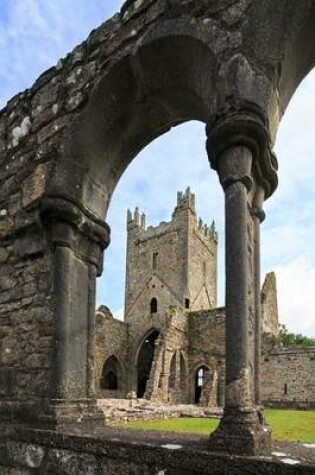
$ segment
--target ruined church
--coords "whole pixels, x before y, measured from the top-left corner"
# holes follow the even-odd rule
[[[188,187],[185,192],[178,192],[176,205],[169,222],[162,222],[156,227],[146,226],[146,216],[136,208],[134,212],[127,211],[127,235],[125,309],[124,321],[115,319],[107,307],[101,305],[96,315],[96,379],[100,398],[116,398],[135,397],[165,404],[195,404],[208,407],[220,407],[224,405],[225,369],[225,308],[217,308],[217,255],[218,235],[213,221],[209,226],[196,216],[195,196]],[[261,293],[262,369],[262,379],[261,386],[264,403],[272,405],[310,407],[314,406],[315,382],[310,375],[314,375],[315,349],[286,349],[282,347],[278,333],[278,316],[276,282],[274,272],[266,276]]]
[[[300,83],[315,66],[315,0],[128,0],[117,14],[97,28],[70,53],[40,75],[32,86],[12,98],[0,112],[0,461],[0,473],[53,475],[87,473],[230,475],[237,473],[285,475],[312,471],[301,457],[299,465],[291,466],[274,458],[271,434],[264,421],[261,403],[314,406],[315,349],[286,349],[279,345],[273,322],[268,316],[276,305],[273,275],[269,276],[260,292],[260,225],[265,217],[264,202],[275,193],[278,183],[278,160],[273,150],[280,122]],[[216,309],[216,229],[199,226],[191,193],[180,195],[172,220],[155,228],[147,227],[138,212],[128,216],[128,257],[125,322],[116,321],[108,312],[98,311],[95,329],[95,279],[103,273],[103,255],[110,242],[110,228],[106,220],[111,199],[121,177],[138,153],[148,144],[177,125],[194,119],[204,124],[207,156],[223,190],[225,202],[226,309]],[[198,441],[189,437],[187,443],[173,434],[160,443],[144,436],[104,429],[104,415],[98,402],[109,396],[122,397],[133,394],[144,400],[184,401],[211,405],[224,403],[223,416],[216,431]],[[298,152],[292,173],[302,173],[305,165]],[[181,450],[169,450],[169,445],[180,442]]]

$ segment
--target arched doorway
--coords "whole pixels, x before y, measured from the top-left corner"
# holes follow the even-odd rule
[[[147,383],[149,379],[154,355],[155,346],[159,333],[157,330],[152,330],[144,339],[138,352],[137,365],[138,378],[137,379],[137,398],[143,398],[145,394]]]
[[[206,377],[209,370],[206,366],[202,365],[196,370],[195,377],[195,402],[196,404],[200,403],[202,394],[202,389],[205,383]]]
[[[114,391],[119,389],[119,385],[120,381],[119,382],[120,370],[120,364],[116,356],[112,354],[105,362],[103,366],[101,375],[100,384],[100,388],[103,389]]]

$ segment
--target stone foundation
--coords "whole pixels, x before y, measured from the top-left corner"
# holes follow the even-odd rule
[[[144,433],[121,431],[121,435],[116,431],[108,431],[104,436],[95,436],[55,433],[47,431],[26,431],[10,437],[5,441],[0,441],[0,475],[7,475],[148,475],[234,475],[238,474],[247,475],[267,474],[272,475],[309,475],[314,474],[314,467],[297,461],[295,465],[289,462],[284,463],[271,457],[252,458],[236,456],[221,455],[210,453],[205,450],[205,445],[207,438],[195,438],[189,441],[177,440],[175,436],[152,436],[148,441]]]

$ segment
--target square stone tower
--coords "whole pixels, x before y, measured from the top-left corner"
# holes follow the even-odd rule
[[[207,309],[216,307],[217,283],[217,233],[213,222],[210,226],[203,223],[201,219],[197,220],[195,205],[195,196],[188,187],[185,192],[177,192],[177,203],[170,222],[162,222],[156,227],[146,227],[145,215],[139,213],[137,207],[133,213],[128,209],[127,216],[127,252],[125,298],[125,320],[129,323],[138,323],[153,316],[163,318],[169,311],[169,306],[172,305],[193,310]]]

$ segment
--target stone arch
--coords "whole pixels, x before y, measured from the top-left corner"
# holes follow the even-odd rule
[[[232,260],[243,265],[227,269],[227,291],[237,279],[243,298],[229,294],[227,300],[226,386],[232,385],[233,381],[242,380],[237,391],[226,391],[226,416],[217,434],[218,446],[238,453],[243,442],[255,435],[244,451],[254,454],[262,451],[264,430],[257,429],[260,413],[257,409],[251,422],[243,418],[242,401],[246,387],[258,392],[259,372],[259,334],[255,331],[255,343],[247,327],[249,284],[253,295],[258,293],[253,284],[258,281],[259,240],[249,236],[247,223],[238,219],[235,210],[259,231],[259,223],[264,217],[262,203],[276,188],[276,161],[271,151],[279,120],[298,84],[314,64],[315,7],[312,1],[293,2],[252,0],[233,12],[223,9],[234,0],[221,1],[156,2],[161,11],[147,16],[150,1],[135,12],[135,2],[127,1],[125,13],[91,34],[88,40],[54,68],[43,74],[32,88],[10,101],[0,116],[1,149],[3,154],[3,235],[7,248],[13,249],[16,260],[9,270],[15,275],[14,265],[22,260],[33,260],[35,292],[39,293],[39,283],[46,280],[44,309],[50,313],[53,322],[52,351],[42,361],[28,393],[20,388],[25,406],[5,404],[21,420],[41,412],[47,401],[68,400],[75,421],[83,406],[75,406],[73,402],[95,397],[93,355],[96,272],[101,273],[102,250],[109,244],[109,229],[103,222],[116,184],[129,163],[146,144],[176,124],[193,119],[207,122],[209,154],[212,166],[217,169],[229,203],[227,226],[231,238],[226,247]],[[76,88],[70,87],[82,68],[91,70]],[[235,437],[228,439],[226,428],[237,426],[239,447]],[[253,249],[256,242],[251,265],[246,265],[246,249]],[[56,103],[49,107],[46,99],[38,99],[38,95],[53,96]],[[254,408],[259,398],[252,391],[248,397]],[[59,409],[49,414],[57,425]],[[232,197],[233,185],[238,189],[239,201]],[[28,402],[30,397],[36,398],[30,412]],[[79,104],[70,103],[75,96],[79,96]],[[249,268],[255,269],[255,276],[249,276]],[[256,331],[259,313],[255,307]],[[255,375],[248,363],[254,362]],[[253,184],[256,188],[253,197],[250,193]],[[25,291],[14,286],[14,292]]]
[[[206,381],[207,375],[209,372],[209,368],[207,365],[203,364],[199,366],[195,369],[194,376],[194,401],[197,405],[201,402],[202,396],[202,390],[204,386]]]
[[[189,378],[189,390],[190,394],[189,398],[191,403],[195,403],[196,389],[196,377],[197,373],[200,368],[206,368],[208,372],[210,369],[209,365],[202,359],[201,359],[197,361],[197,362],[191,369],[190,367]]]
[[[191,120],[197,120],[207,123],[215,107],[214,90],[215,57],[204,36],[198,29],[175,28],[169,22],[165,28],[153,30],[132,48],[114,58],[106,70],[91,80],[94,84],[88,88],[81,109],[70,117],[68,124],[64,129],[61,145],[54,150],[54,159],[45,183],[45,197],[41,205],[42,220],[49,227],[58,222],[67,223],[62,229],[63,237],[57,231],[58,251],[56,274],[64,267],[64,260],[73,261],[73,256],[66,249],[83,245],[85,251],[91,246],[81,263],[78,259],[62,283],[59,278],[60,288],[69,287],[69,282],[80,274],[81,295],[84,300],[84,292],[89,302],[89,316],[84,315],[83,305],[75,311],[81,314],[82,321],[91,320],[94,309],[95,278],[102,273],[102,252],[109,243],[110,230],[104,222],[113,192],[121,176],[138,152],[154,139],[180,123]],[[89,386],[89,392],[93,395],[93,353],[94,343],[93,324],[85,337],[82,333],[82,340],[88,338],[88,374],[85,374],[84,365],[77,372],[77,380],[89,379],[89,384],[75,384],[72,377],[73,394],[84,396],[84,387]],[[55,346],[53,361],[54,373],[63,375],[56,379],[56,390],[60,398],[66,383],[69,387],[70,382],[66,375],[66,358]],[[61,313],[66,308],[70,319],[70,296],[63,294],[64,300],[56,299]],[[77,330],[64,324],[57,331],[62,340],[64,334]],[[136,378],[136,368],[132,377],[134,386]],[[79,367],[74,360],[72,366]],[[64,355],[70,354],[67,348]],[[68,247],[63,248],[65,240]],[[77,237],[77,233],[85,238]]]
[[[173,34],[170,29],[160,38],[147,38],[145,43],[136,49],[132,55],[122,57],[105,73],[89,96],[87,105],[72,123],[66,134],[62,151],[57,161],[47,188],[47,194],[62,196],[77,203],[88,212],[99,219],[103,218],[108,208],[112,194],[124,170],[141,149],[158,136],[166,132],[170,127],[189,120],[196,120],[207,122],[213,104],[212,100],[213,88],[214,55],[206,44],[199,38],[183,34]]]
[[[135,362],[136,377],[137,391],[137,395],[139,398],[143,398],[145,394],[147,387],[147,383],[150,379],[150,375],[155,353],[155,347],[157,340],[159,336],[159,332],[156,328],[152,328],[143,336],[137,348]]]
[[[100,389],[103,389],[112,391],[121,390],[123,386],[123,368],[122,364],[116,355],[110,355],[105,361],[102,368],[100,383]]]

